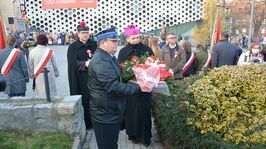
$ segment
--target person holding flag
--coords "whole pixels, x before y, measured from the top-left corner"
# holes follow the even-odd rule
[[[28,68],[24,56],[23,52],[13,47],[15,46],[16,40],[15,36],[14,36],[10,34],[6,38],[6,42],[7,46],[4,50],[0,51],[0,67],[1,73],[6,80],[6,86],[5,93],[8,94],[8,97],[21,96],[25,96],[26,90],[26,83],[29,82],[28,72]]]

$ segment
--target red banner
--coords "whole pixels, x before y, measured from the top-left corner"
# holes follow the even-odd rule
[[[0,19],[0,50],[5,48],[5,45],[4,34],[2,25],[1,18]]]
[[[42,8],[45,9],[53,9],[74,8],[96,8],[97,6],[97,0],[42,0]]]

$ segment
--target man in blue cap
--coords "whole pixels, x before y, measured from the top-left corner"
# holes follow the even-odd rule
[[[99,46],[89,64],[88,69],[88,75],[89,79],[88,84],[89,92],[91,97],[90,106],[90,111],[97,143],[99,149],[117,149],[118,147],[117,143],[120,127],[122,121],[124,116],[125,106],[126,101],[124,97],[136,93],[141,92],[141,89],[139,85],[134,83],[122,83],[121,78],[121,70],[118,62],[114,55],[116,53],[119,39],[114,27],[101,32],[97,34],[98,46]]]

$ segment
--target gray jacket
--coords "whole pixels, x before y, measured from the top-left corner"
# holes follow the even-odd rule
[[[227,40],[221,40],[218,44],[214,46],[212,57],[213,57],[212,63],[212,67],[220,67],[226,65],[236,65],[238,60],[238,47],[235,45],[231,43]]]
[[[6,77],[7,84],[5,92],[7,94],[14,94],[25,93],[26,91],[26,82],[29,82],[28,68],[25,57],[24,53],[21,50],[20,52],[10,69]],[[7,46],[4,50],[0,51],[0,69],[1,69],[6,60],[13,48],[12,46]]]

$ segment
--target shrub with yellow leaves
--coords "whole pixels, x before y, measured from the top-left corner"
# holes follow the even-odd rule
[[[202,134],[211,133],[216,133],[221,134],[225,141],[232,141],[239,145],[239,143],[252,142],[262,144],[266,144],[266,70],[266,65],[248,65],[246,66],[227,66],[214,69],[205,76],[198,80],[189,87],[187,88],[186,93],[191,94],[194,100],[188,104],[189,110],[194,113],[194,114],[187,118],[187,123],[196,127]]]

